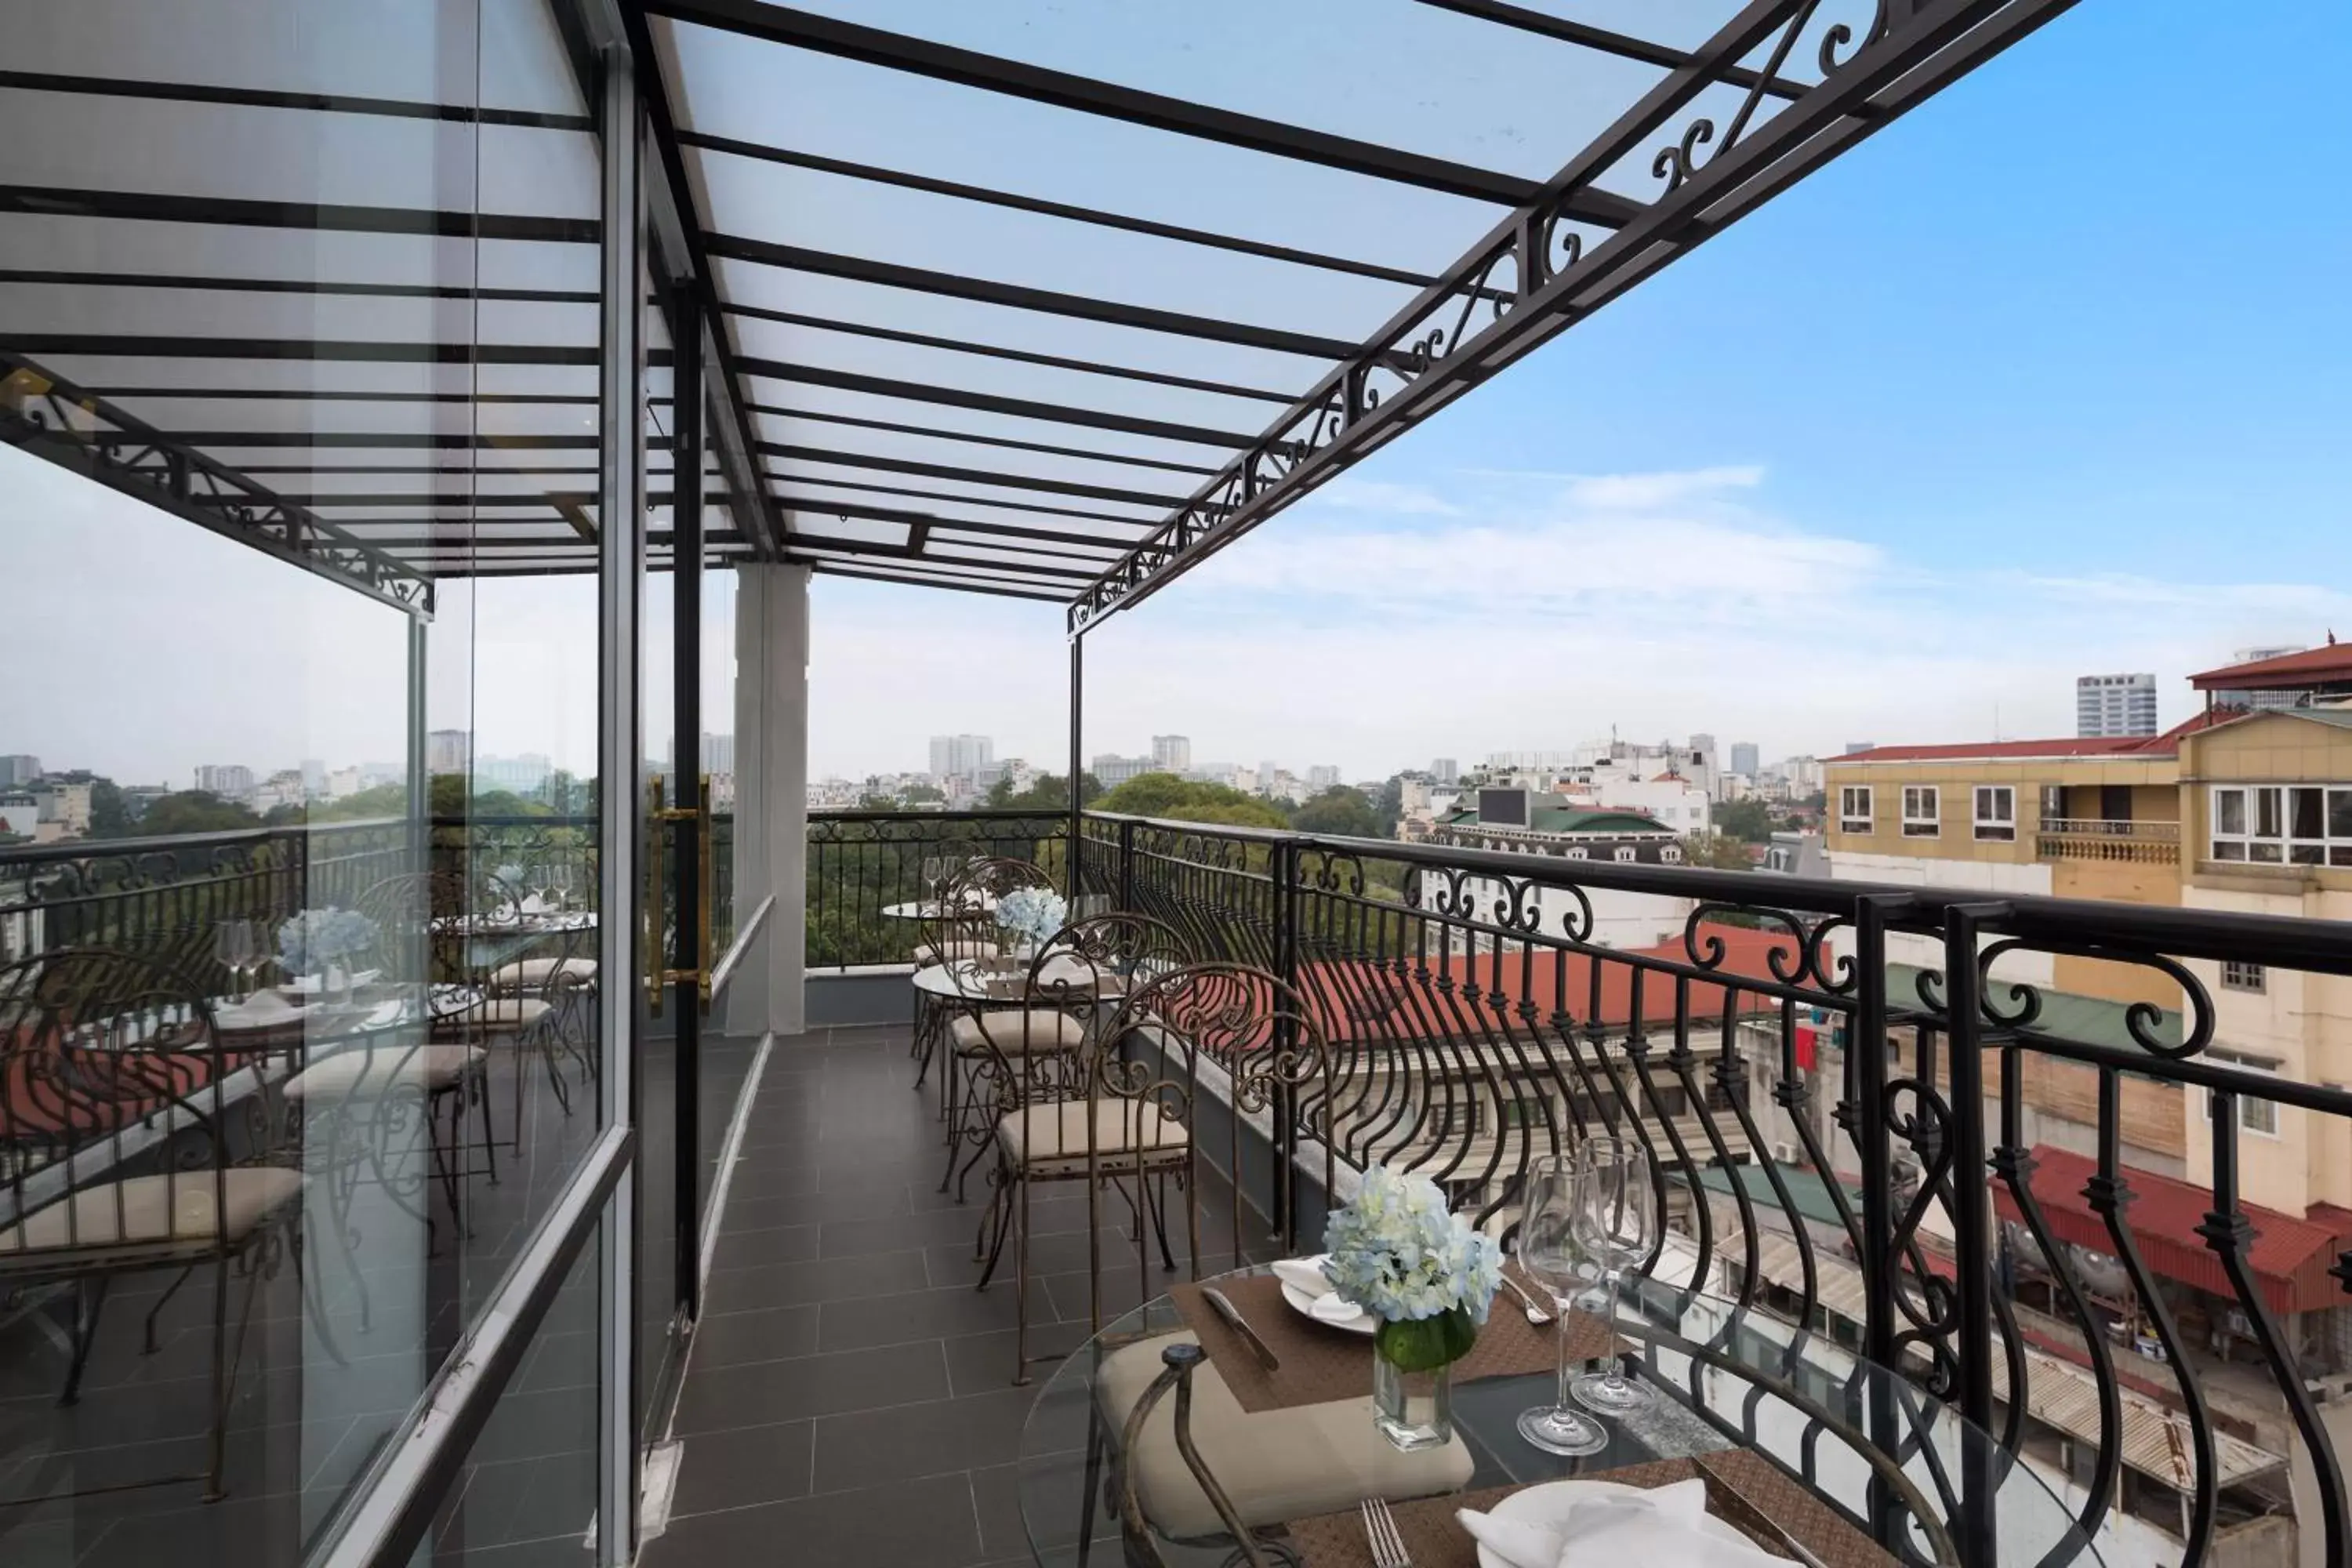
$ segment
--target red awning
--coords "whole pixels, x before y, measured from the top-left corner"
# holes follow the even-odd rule
[[[2211,1194],[2200,1187],[2136,1168],[2122,1173],[2134,1196],[2121,1216],[2144,1261],[2156,1275],[2232,1300],[2236,1294],[2219,1259],[2196,1232],[2212,1207]],[[2265,1303],[2275,1312],[2290,1313],[2352,1304],[2340,1283],[2328,1273],[2347,1231],[2330,1221],[2325,1205],[2306,1220],[2250,1204],[2240,1208],[2254,1230],[2247,1258]],[[2105,1222],[2091,1208],[2084,1189],[2098,1167],[2093,1159],[2044,1144],[2034,1146],[2031,1189],[2053,1236],[2105,1255],[2116,1250]],[[2022,1218],[2005,1184],[1993,1185],[1997,1211],[2004,1220]]]

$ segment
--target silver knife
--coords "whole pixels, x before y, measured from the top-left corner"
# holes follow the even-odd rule
[[[1505,1269],[1500,1275],[1501,1281],[1522,1304],[1529,1322],[1540,1326],[1553,1322],[1554,1313],[1538,1301]]]
[[[1278,1357],[1250,1326],[1239,1310],[1218,1288],[1204,1287],[1202,1293],[1222,1317],[1246,1342],[1269,1372],[1278,1370],[1280,1364]]]

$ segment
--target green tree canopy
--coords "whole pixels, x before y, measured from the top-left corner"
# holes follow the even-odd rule
[[[1216,825],[1279,828],[1288,826],[1282,813],[1270,803],[1225,785],[1202,781],[1186,780],[1170,773],[1145,773],[1125,782],[1093,802],[1097,810]]]
[[[1769,806],[1761,799],[1748,798],[1721,804],[1713,812],[1713,824],[1718,833],[1752,843],[1769,843],[1774,828]]]
[[[1290,826],[1297,831],[1339,837],[1380,837],[1380,817],[1375,805],[1362,791],[1348,785],[1334,785],[1298,806],[1290,818]]]
[[[1013,792],[1008,779],[1001,779],[989,792],[985,804],[992,808],[1039,811],[1067,811],[1069,801],[1066,775],[1040,773],[1026,791]],[[1100,806],[1104,793],[1103,786],[1092,773],[1081,773],[1081,802],[1086,805]]]
[[[1744,840],[1721,833],[1686,835],[1681,841],[1686,864],[1696,867],[1746,871],[1754,869],[1756,865]]]
[[[142,837],[236,830],[261,826],[261,817],[239,803],[225,800],[211,791],[189,790],[167,795],[153,802],[139,826]]]

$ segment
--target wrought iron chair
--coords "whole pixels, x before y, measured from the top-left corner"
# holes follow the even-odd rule
[[[1019,889],[1053,889],[1052,878],[1034,862],[1007,858],[977,858],[967,862],[943,882],[920,923],[921,941],[909,954],[918,971],[939,963],[981,960],[999,952],[992,910],[998,899]],[[956,1004],[938,1001],[918,987],[915,993],[913,1052],[919,1062],[916,1088],[923,1085],[950,1021],[961,1008]],[[947,1073],[942,1073],[941,1114],[946,1115]]]
[[[145,1352],[154,1353],[156,1320],[191,1274],[208,1264],[215,1268],[210,1343],[212,1415],[205,1468],[135,1484],[203,1480],[206,1501],[221,1497],[226,1429],[246,1327],[259,1284],[299,1251],[302,1173],[281,1163],[261,1059],[224,1048],[204,983],[144,955],[75,947],[0,965],[0,1286],[13,1291],[70,1285],[78,1295],[61,1405],[76,1404],[110,1285],[120,1274],[161,1269],[179,1271],[145,1318]],[[234,1325],[228,1300],[233,1272],[247,1282]]]
[[[948,1156],[941,1191],[954,1180],[961,1202],[962,1182],[992,1144],[1001,1118],[1028,1098],[1069,1096],[1084,1089],[1067,1068],[1129,986],[1184,965],[1192,959],[1180,932],[1150,917],[1129,914],[1099,914],[1072,921],[1043,945],[1017,976],[1003,983],[1008,1005],[980,1005],[953,1016],[948,1025]]]
[[[1146,1223],[1156,1236],[1164,1268],[1176,1268],[1167,1232],[1166,1202],[1171,1184],[1184,1197],[1187,1266],[1197,1279],[1202,1257],[1198,1122],[1203,1087],[1221,1090],[1227,1113],[1227,1171],[1239,1171],[1243,1120],[1263,1114],[1324,1074],[1329,1057],[1320,1026],[1297,993],[1272,973],[1241,963],[1204,963],[1172,968],[1125,986],[1118,1005],[1076,1056],[1078,1089],[1060,1096],[1026,1096],[997,1121],[990,1224],[984,1221],[985,1289],[1010,1237],[1016,1288],[1016,1384],[1029,1381],[1026,1348],[1031,1194],[1040,1182],[1082,1181],[1088,1195],[1090,1324],[1098,1331],[1103,1318],[1099,1201],[1104,1185],[1118,1187],[1134,1216],[1137,1277],[1142,1298],[1151,1296]],[[1230,1236],[1236,1250],[1244,1233],[1238,1188],[1232,1194]]]

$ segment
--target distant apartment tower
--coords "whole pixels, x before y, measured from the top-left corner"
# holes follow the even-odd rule
[[[972,778],[993,760],[992,740],[989,737],[971,734],[930,737],[929,745],[930,773],[935,782],[952,777]]]
[[[1188,736],[1171,735],[1154,735],[1151,743],[1152,764],[1155,771],[1182,774],[1188,773],[1192,766],[1191,744]]]
[[[2156,735],[2158,731],[2156,677],[2151,671],[2084,676],[2077,679],[2077,738],[2096,738]]]
[[[1729,752],[1730,773],[1753,779],[1760,773],[1760,752],[1758,744],[1753,742],[1732,742]]]
[[[1850,756],[1872,751],[1876,749],[1876,742],[1865,741],[1850,741],[1844,743],[1843,754]]]
[[[705,731],[701,735],[701,765],[703,772],[716,775],[732,775],[735,771],[735,737],[732,733],[719,734]]]
[[[27,754],[0,755],[0,788],[7,788],[27,784],[42,776],[43,771],[39,758]]]
[[[1087,770],[1105,789],[1113,788],[1137,776],[1155,770],[1155,757],[1139,756],[1122,756],[1116,753],[1101,753],[1093,758]]]
[[[1433,760],[1430,772],[1433,782],[1440,784],[1452,784],[1460,778],[1460,771],[1457,759],[1450,757],[1439,757]]]
[[[205,764],[195,769],[194,788],[228,800],[239,800],[252,793],[257,784],[252,768],[236,764]]]
[[[1311,765],[1307,772],[1307,786],[1310,793],[1320,794],[1339,784],[1340,771],[1337,765]]]
[[[470,732],[463,730],[441,730],[429,732],[426,738],[426,770],[430,774],[469,773],[471,769]]]

